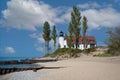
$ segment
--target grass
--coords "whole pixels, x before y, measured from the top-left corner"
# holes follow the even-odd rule
[[[57,49],[54,53],[45,55],[45,57],[49,57],[47,56],[51,57],[55,57],[64,56],[74,57],[78,57],[79,55],[79,54],[83,51],[79,49],[75,49],[65,48],[61,48]]]
[[[111,57],[115,55],[108,53],[100,53],[96,55],[92,55],[95,57]]]
[[[72,49],[68,48],[58,48],[56,51],[51,54],[48,54],[43,57],[60,57],[60,56],[64,57],[68,56],[66,57],[79,57],[80,56],[80,52],[81,54],[82,52],[86,54],[90,54],[88,53],[96,51],[96,48],[92,48],[84,50],[76,49],[70,48]]]
[[[56,51],[51,54],[48,54],[43,57],[65,57],[63,58],[68,57],[66,58],[70,57],[68,58],[73,57],[79,57],[80,55],[80,53],[89,54],[92,52],[95,52],[98,47],[96,48],[90,48],[85,50],[75,49],[70,48],[72,49],[68,48],[60,48],[56,50]],[[117,56],[108,52],[103,52],[105,53],[100,53],[92,56],[96,57],[108,57]]]
[[[91,48],[83,50],[84,53],[89,54],[91,52],[95,52],[96,50],[96,48]]]

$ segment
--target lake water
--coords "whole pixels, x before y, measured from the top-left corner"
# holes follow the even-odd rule
[[[16,60],[21,61],[19,60],[28,59],[32,59],[29,57],[0,57],[0,61],[5,61]]]
[[[29,68],[40,67],[40,65],[37,65],[33,64],[35,65],[31,64],[5,64],[7,65],[0,64],[0,68]],[[4,61],[17,60],[19,61],[25,59],[30,59],[32,58],[24,57],[0,57],[0,61]]]
[[[11,64],[9,65],[0,65],[0,68],[33,68],[42,67],[40,65],[30,64]]]

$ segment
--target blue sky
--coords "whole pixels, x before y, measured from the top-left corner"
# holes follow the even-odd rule
[[[106,40],[108,36],[107,36],[106,32],[109,28],[113,28],[120,25],[120,0],[59,0],[61,1],[55,0],[0,0],[0,57],[36,57],[43,56],[44,54],[44,41],[42,38],[42,30],[44,22],[47,21],[50,23],[52,30],[53,25],[56,25],[58,33],[62,30],[64,33],[68,34],[67,28],[68,30],[68,24],[70,20],[70,14],[72,10],[72,6],[75,5],[77,6],[80,11],[82,16],[86,16],[88,19],[88,25],[89,29],[88,30],[87,35],[91,36],[95,36],[97,41],[97,45],[100,46],[101,46],[105,45],[104,41]],[[51,41],[50,43],[51,49],[51,53],[53,50],[53,41]]]

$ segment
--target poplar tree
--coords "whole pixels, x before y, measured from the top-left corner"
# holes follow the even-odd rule
[[[84,15],[83,20],[83,28],[82,28],[83,40],[84,47],[86,50],[87,46],[87,41],[85,37],[86,37],[86,33],[88,28],[87,22],[89,21],[87,19]]]
[[[52,32],[52,38],[54,42],[54,49],[56,46],[56,39],[57,35],[56,26],[54,24]]]
[[[69,26],[68,29],[70,37],[69,35],[68,39],[67,43],[68,41],[68,47],[71,48],[72,44],[72,38],[73,30],[72,25],[73,24],[69,23]]]
[[[49,48],[49,41],[51,40],[50,35],[51,30],[50,32],[50,26],[48,22],[47,21],[44,23],[43,32],[43,36],[45,43],[45,54],[48,54]]]
[[[77,49],[78,47],[78,42],[80,35],[80,30],[81,30],[80,26],[81,22],[80,24],[81,16],[81,14],[75,5],[74,7],[73,5],[73,11],[71,13],[71,22],[70,22],[72,26],[74,37],[75,35],[75,44]]]

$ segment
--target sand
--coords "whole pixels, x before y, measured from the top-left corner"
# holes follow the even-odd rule
[[[12,73],[5,75],[0,76],[0,80],[120,80],[120,57],[111,57],[105,58],[101,57],[103,58],[97,57],[80,57],[80,58],[64,60],[59,61],[55,62],[40,63],[36,63],[47,67],[62,67],[58,69],[45,69],[39,70],[36,72],[30,71],[32,70],[28,71],[18,72]]]

